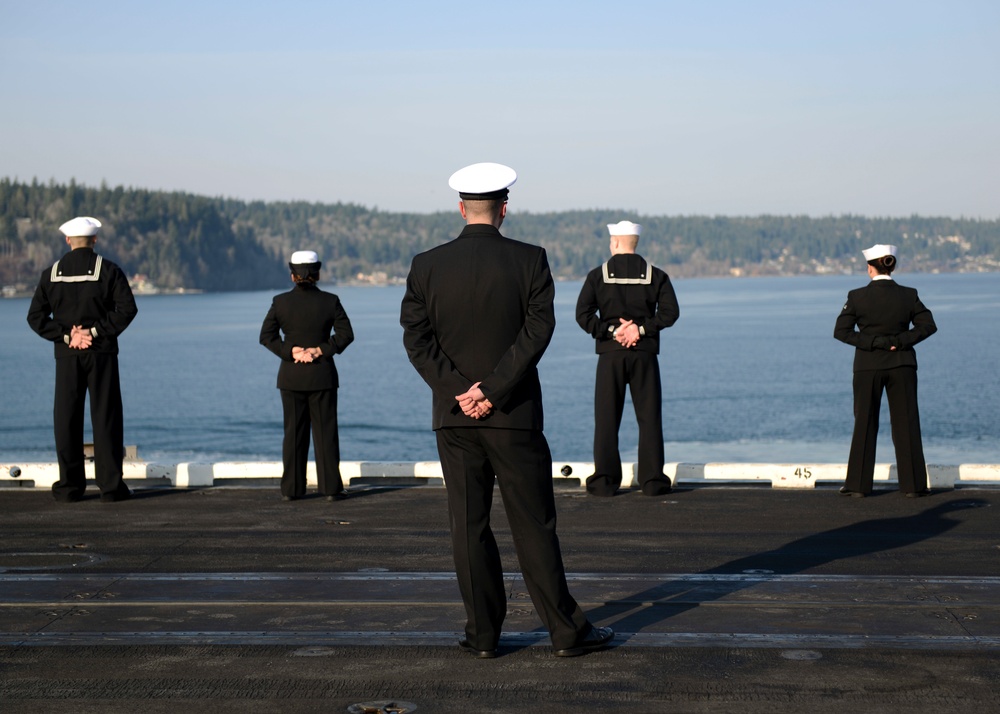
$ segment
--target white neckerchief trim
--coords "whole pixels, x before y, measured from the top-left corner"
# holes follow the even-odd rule
[[[603,280],[604,284],[622,284],[645,285],[651,284],[652,270],[648,262],[641,258],[645,267],[645,274],[638,278],[617,278],[610,274],[609,270],[610,260],[602,266]]]
[[[52,266],[50,278],[51,282],[68,282],[72,283],[79,282],[93,282],[99,280],[103,261],[102,255],[97,255],[95,264],[93,274],[80,275],[76,276],[64,276],[58,273],[59,260]]]

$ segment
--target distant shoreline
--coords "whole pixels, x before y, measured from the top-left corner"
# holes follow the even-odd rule
[[[670,276],[675,280],[710,279],[742,279],[755,278],[828,277],[832,275],[863,275],[860,271],[807,273],[796,272],[780,273],[740,273]],[[342,287],[388,287],[405,285],[405,278],[388,278],[384,280],[374,280],[366,278],[337,281],[322,281],[318,285],[329,288]],[[166,295],[199,295],[208,292],[226,293],[231,292],[246,292],[246,290],[231,290],[209,291],[197,288],[174,288],[140,287],[132,285],[134,295],[139,296]],[[899,275],[942,274],[971,274],[1000,273],[1000,265],[984,265],[974,270],[947,270],[935,269],[923,271],[910,271]],[[30,298],[34,293],[34,287],[19,284],[12,286],[2,286],[1,298]],[[579,277],[553,276],[556,282],[570,282],[583,280]]]
[[[137,289],[133,286],[133,293],[137,296],[164,295],[188,295],[203,294],[205,291],[201,289],[187,288],[171,288]],[[34,294],[34,288],[26,289],[19,286],[3,286],[0,297],[13,299],[24,298],[31,298]]]

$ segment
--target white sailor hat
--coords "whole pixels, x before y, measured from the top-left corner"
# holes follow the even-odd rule
[[[290,261],[290,265],[301,265],[314,264],[320,262],[318,255],[315,251],[310,251],[306,250],[293,252]]]
[[[862,251],[866,262],[889,256],[897,257],[897,249],[895,245],[877,244],[870,248]]]
[[[615,236],[634,235],[638,236],[641,234],[642,226],[626,220],[624,220],[614,224],[608,224],[607,227],[611,236]]]
[[[307,250],[293,252],[289,264],[289,268],[293,273],[301,278],[307,278],[312,275],[317,277],[322,265],[316,252]]]
[[[496,163],[484,162],[467,166],[453,173],[449,179],[448,183],[451,188],[459,192],[461,198],[471,200],[507,199],[508,188],[516,182],[517,176],[515,170],[510,167]]]
[[[58,228],[66,237],[87,237],[96,235],[101,227],[101,222],[94,218],[90,217],[77,217],[66,222]]]

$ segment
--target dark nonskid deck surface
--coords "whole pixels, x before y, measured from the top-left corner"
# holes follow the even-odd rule
[[[175,711],[180,702],[193,711],[346,711],[355,704],[398,700],[426,712],[511,711],[843,711],[947,711],[958,707],[1000,712],[1000,530],[995,513],[1000,491],[968,489],[908,500],[891,491],[863,500],[841,498],[833,490],[787,491],[714,487],[690,489],[651,499],[632,491],[608,500],[558,492],[559,530],[572,592],[595,624],[612,626],[618,634],[612,648],[577,659],[555,659],[519,574],[498,493],[494,521],[508,575],[510,605],[498,659],[478,661],[457,649],[465,617],[452,569],[444,491],[439,488],[367,489],[340,503],[313,497],[285,504],[272,489],[146,490],[129,502],[57,504],[45,493],[0,493],[0,695],[6,711]]]

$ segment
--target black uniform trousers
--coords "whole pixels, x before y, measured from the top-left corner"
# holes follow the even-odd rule
[[[883,389],[886,393],[890,411],[891,433],[895,449],[897,473],[900,491],[909,494],[927,489],[927,472],[923,453],[917,397],[917,371],[915,367],[902,366],[884,370],[865,370],[855,372],[853,382],[855,423],[848,463],[845,489],[870,495],[872,490],[880,409]]]
[[[306,493],[309,440],[312,433],[319,492],[330,497],[344,491],[340,473],[340,455],[337,416],[337,388],[306,391],[280,390],[284,422],[282,495],[291,498],[301,498]]]
[[[622,466],[619,449],[619,434],[623,413],[626,389],[630,391],[639,429],[638,450],[638,481],[645,494],[655,494],[659,488],[670,486],[670,480],[663,474],[664,458],[661,382],[656,353],[634,350],[618,350],[600,354],[596,371],[594,449],[595,473],[587,479],[587,488],[590,494],[612,496],[622,483]]]
[[[476,649],[489,650],[497,646],[506,612],[507,597],[499,551],[490,523],[494,483],[498,482],[525,584],[534,605],[556,649],[574,647],[593,628],[569,592],[556,531],[556,515],[551,473],[552,463],[548,444],[540,430],[459,427],[437,429],[436,436],[447,492],[454,559],[459,587],[467,613],[466,638]]]
[[[53,413],[54,431],[60,479],[51,489],[58,500],[76,500],[85,492],[85,464],[83,443],[85,402],[89,392],[94,444],[95,479],[102,495],[117,496],[129,492],[123,481],[124,440],[123,411],[117,354],[83,351],[78,355],[56,358],[55,396]]]

